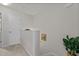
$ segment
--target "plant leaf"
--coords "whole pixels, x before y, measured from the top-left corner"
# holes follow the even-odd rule
[[[68,35],[66,37],[69,41],[69,35]]]

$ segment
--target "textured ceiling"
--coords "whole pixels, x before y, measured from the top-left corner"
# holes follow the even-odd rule
[[[58,8],[63,7],[67,4],[65,3],[60,4],[62,3],[13,3],[6,6],[9,7],[18,11],[20,11],[31,15],[35,15],[42,11],[43,10],[55,8]]]
[[[45,9],[46,11],[46,8],[50,8],[49,9],[55,6],[56,7],[57,5],[57,7],[61,5],[64,5],[62,4],[52,4],[54,3],[50,4],[46,4],[42,3],[44,4],[40,3],[16,3],[8,5],[8,7],[15,9],[19,11],[21,11],[25,13],[33,15],[37,14],[41,11]]]

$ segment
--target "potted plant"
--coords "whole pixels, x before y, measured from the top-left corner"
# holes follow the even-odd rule
[[[72,56],[76,56],[76,52],[78,49],[77,48],[79,44],[79,37],[72,37],[70,38],[67,34],[66,38],[63,38],[63,42],[66,49],[68,55]]]
[[[78,53],[79,55],[79,37],[76,37],[77,43],[78,41],[77,46],[76,53]]]

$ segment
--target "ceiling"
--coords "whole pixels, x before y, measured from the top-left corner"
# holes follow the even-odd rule
[[[49,9],[54,8],[52,7],[57,7],[58,8],[62,7],[67,3],[61,3],[63,4],[57,3],[12,3],[6,6],[9,7],[18,11],[20,11],[31,15],[35,15],[39,13],[40,11],[45,10],[48,8]]]
[[[58,6],[60,5],[58,4],[46,4],[42,3],[44,4],[40,3],[14,3],[7,5],[7,6],[16,10],[21,11],[25,13],[33,15],[38,14],[41,10],[52,7],[57,5]]]

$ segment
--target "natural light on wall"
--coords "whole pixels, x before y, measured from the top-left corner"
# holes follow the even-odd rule
[[[9,5],[9,3],[2,3],[2,5]]]

